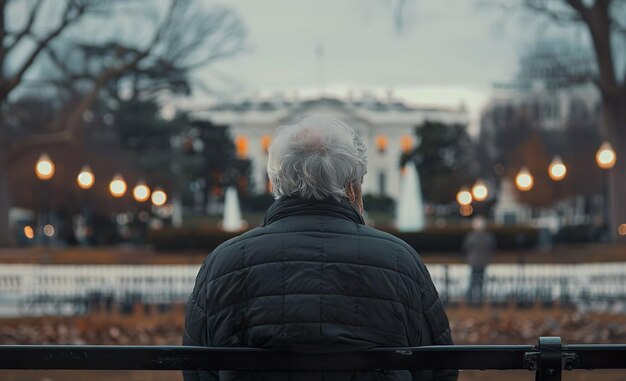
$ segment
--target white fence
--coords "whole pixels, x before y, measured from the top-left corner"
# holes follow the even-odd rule
[[[42,295],[51,296],[86,296],[91,293],[113,294],[117,299],[130,294],[139,294],[145,297],[160,296],[187,297],[192,290],[199,267],[187,265],[16,265],[0,265],[0,295],[5,296],[22,297]]]
[[[164,301],[185,300],[192,290],[199,267],[192,265],[42,265],[6,264],[0,266],[0,299],[18,299],[35,296],[60,297],[85,297],[92,293],[109,294],[119,299],[131,294],[139,294],[143,300]],[[488,267],[485,282],[485,294],[487,298],[507,298],[518,294],[535,295],[541,294],[545,298],[558,299],[565,295],[572,301],[599,299],[610,299],[621,300],[626,298],[626,263],[597,263],[593,264],[531,264],[523,266],[512,264],[495,264]],[[428,265],[432,278],[442,297],[452,300],[464,297],[469,283],[470,271],[466,265]]]

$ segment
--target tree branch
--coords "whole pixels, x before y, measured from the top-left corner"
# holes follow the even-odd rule
[[[589,11],[589,7],[588,9],[584,4],[582,0],[566,0],[567,3],[580,14],[582,18],[585,18]]]
[[[119,67],[106,69],[95,81],[89,92],[84,96],[78,104],[72,106],[69,116],[63,120],[59,121],[65,128],[61,131],[52,133],[31,135],[14,140],[10,147],[9,158],[13,158],[23,150],[29,148],[54,144],[61,144],[68,143],[76,138],[80,126],[83,113],[93,104],[102,88],[109,80],[134,67],[144,58],[148,55],[146,52],[129,62]]]
[[[5,99],[12,90],[19,85],[24,75],[33,64],[43,50],[47,47],[49,43],[57,37],[70,25],[78,20],[84,14],[87,9],[85,5],[81,6],[75,6],[75,1],[69,1],[63,13],[62,21],[57,27],[38,43],[36,48],[30,53],[15,75],[10,79],[0,85],[0,99]],[[73,9],[76,9],[76,15],[71,15]]]
[[[18,45],[23,38],[31,33],[32,27],[36,18],[40,8],[44,0],[38,0],[33,7],[30,12],[29,17],[23,29],[18,33],[14,37],[12,43],[5,48],[5,54],[9,53],[13,48]]]
[[[570,12],[563,10],[555,9],[549,6],[545,0],[524,0],[524,4],[526,8],[534,12],[542,14],[559,23],[572,22],[581,21],[583,17],[580,12]]]

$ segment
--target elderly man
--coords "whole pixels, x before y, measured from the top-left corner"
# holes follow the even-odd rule
[[[361,185],[367,168],[366,149],[360,136],[351,128],[331,117],[311,116],[279,129],[269,152],[268,171],[276,200],[268,210],[263,225],[222,244],[207,257],[200,270],[187,309],[183,345],[219,347],[252,347],[305,352],[328,352],[351,351],[377,347],[402,347],[452,343],[448,320],[426,267],[415,251],[403,241],[364,224]],[[402,371],[342,372],[221,372],[191,371],[183,372],[186,380],[456,380],[457,371]]]

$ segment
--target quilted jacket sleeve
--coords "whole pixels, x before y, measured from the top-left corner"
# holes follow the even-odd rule
[[[429,338],[429,343],[433,345],[452,345],[453,343],[448,317],[445,312],[444,307],[439,297],[426,266],[418,258],[418,265],[424,277],[424,282],[422,296],[423,316]],[[458,376],[458,370],[441,370],[433,372],[433,380],[457,381]]]
[[[187,305],[185,319],[185,327],[182,344],[185,346],[212,346],[207,333],[206,297],[207,275],[209,271],[208,256],[197,275],[194,288]],[[216,381],[219,379],[217,371],[191,370],[183,370],[183,377],[185,381]]]

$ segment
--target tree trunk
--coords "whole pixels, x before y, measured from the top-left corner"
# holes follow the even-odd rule
[[[616,165],[609,172],[608,191],[609,203],[608,224],[611,240],[617,242],[626,242],[626,235],[622,235],[618,234],[620,225],[626,224],[626,96],[622,96],[610,99],[604,99],[602,112],[604,133],[616,153],[617,157]]]

